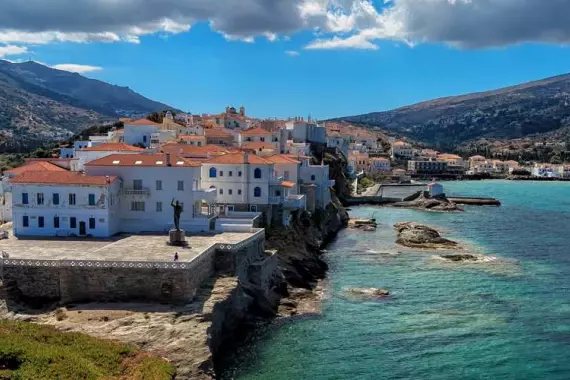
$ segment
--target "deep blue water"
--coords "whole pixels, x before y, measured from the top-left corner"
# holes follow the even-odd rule
[[[252,358],[242,365],[237,377],[241,380],[322,379],[570,379],[570,183],[496,182],[445,182],[447,194],[497,197],[504,203],[502,207],[467,207],[464,214],[446,214],[373,207],[353,208],[351,216],[375,217],[381,225],[376,232],[343,231],[325,256],[331,268],[321,317],[299,321],[275,328],[254,346]],[[494,262],[475,264],[452,264],[433,258],[438,252],[413,252],[394,245],[395,233],[391,226],[398,221],[416,221],[439,227],[447,237],[462,241],[474,251],[497,258]],[[344,287],[385,287],[393,297],[380,301],[358,301],[345,296]]]

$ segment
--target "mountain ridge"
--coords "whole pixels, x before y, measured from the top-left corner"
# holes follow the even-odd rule
[[[570,125],[570,73],[492,90],[439,98],[417,103],[392,110],[338,118],[334,119],[380,127],[391,132],[418,140],[433,146],[444,149],[453,149],[468,142],[483,138],[511,139],[552,132]]]

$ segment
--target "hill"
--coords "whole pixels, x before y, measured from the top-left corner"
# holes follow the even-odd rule
[[[7,152],[33,149],[43,142],[63,139],[91,125],[135,114],[144,114],[173,108],[165,104],[148,99],[126,87],[122,87],[87,78],[77,74],[51,68],[35,62],[12,63],[0,59],[0,152]]]
[[[443,150],[451,150],[470,141],[481,139],[501,139],[506,140],[552,133],[570,125],[570,74],[567,74],[497,90],[452,97],[443,98],[416,104],[385,112],[378,112],[335,119],[374,126],[430,144]]]

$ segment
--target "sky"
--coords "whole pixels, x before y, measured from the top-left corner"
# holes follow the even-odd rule
[[[319,119],[381,111],[439,97],[482,91],[570,72],[570,1],[561,0],[27,0],[0,0],[0,58],[16,62],[30,59],[63,70],[78,72],[88,77],[131,88],[152,99],[192,113],[215,113],[223,111],[226,105],[245,106],[247,114],[258,117],[312,116]]]

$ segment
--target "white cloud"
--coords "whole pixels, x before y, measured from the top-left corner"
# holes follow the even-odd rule
[[[14,56],[21,55],[27,53],[28,53],[28,48],[24,46],[7,45],[5,46],[0,46],[0,58],[8,56]]]
[[[570,0],[384,0],[383,5],[377,0],[60,0],[56,1],[36,0],[0,0],[0,44],[45,44],[55,42],[117,42],[140,43],[141,37],[152,34],[173,34],[187,32],[196,22],[207,22],[212,29],[222,34],[229,40],[252,42],[257,36],[265,36],[270,41],[284,40],[280,36],[292,35],[301,30],[318,30],[321,34],[307,48],[348,48],[377,49],[375,41],[388,39],[412,44],[425,43],[442,43],[465,48],[479,48],[510,45],[529,41],[559,44],[570,44],[570,24],[568,20]]]
[[[72,72],[79,73],[86,73],[91,72],[98,71],[102,70],[102,67],[86,65],[72,64],[58,64],[56,65],[50,66],[55,69]]]
[[[298,56],[301,54],[297,51],[291,50],[287,50],[289,51],[285,51],[285,55],[286,54],[293,57]]]
[[[376,50],[380,48],[377,45],[369,41],[366,37],[361,34],[357,34],[346,38],[342,38],[335,36],[330,39],[317,39],[313,41],[303,48],[311,50],[322,49],[353,49]]]

